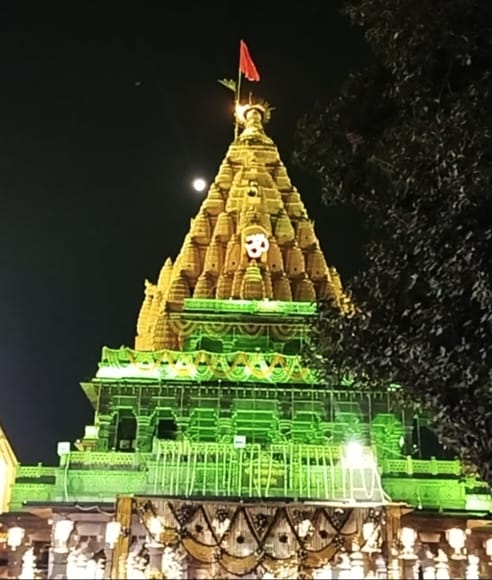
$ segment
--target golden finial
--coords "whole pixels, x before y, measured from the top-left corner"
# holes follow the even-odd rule
[[[253,101],[251,94],[250,95],[248,104],[237,104],[236,109],[236,116],[239,124],[246,125],[249,114],[253,111],[257,111],[261,116],[261,124],[264,125],[270,121],[271,113],[274,109],[265,99],[257,99]]]
[[[264,126],[270,119],[272,109],[266,101],[258,101],[242,105],[237,104],[236,111],[236,117],[238,124],[244,127],[242,132],[239,137],[239,141],[244,142],[254,143],[273,144],[273,141],[264,133]]]

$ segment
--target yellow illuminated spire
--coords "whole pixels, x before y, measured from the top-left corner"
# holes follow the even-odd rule
[[[265,133],[264,126],[269,120],[272,109],[264,100],[237,106],[236,116],[241,132],[229,148],[195,218],[191,221],[190,230],[174,263],[167,261],[160,274],[158,284],[154,285],[147,283],[146,295],[139,318],[135,348],[146,350],[170,348],[178,342],[173,333],[171,313],[181,311],[184,298],[299,301],[306,302],[328,298],[345,310],[346,299],[336,271],[328,266],[300,195],[291,182],[274,143]]]

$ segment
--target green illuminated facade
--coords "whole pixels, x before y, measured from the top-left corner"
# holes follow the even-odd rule
[[[148,282],[138,323],[136,348],[104,349],[96,376],[82,386],[95,411],[94,421],[73,448],[61,448],[59,467],[19,467],[10,507],[15,510],[30,501],[113,501],[119,493],[192,497],[271,498],[378,502],[401,501],[422,509],[490,511],[491,503],[486,487],[475,480],[462,477],[459,460],[419,459],[414,416],[395,406],[392,389],[369,393],[355,392],[349,384],[321,385],[299,356],[316,299],[329,297],[343,310],[349,306],[335,270],[327,266],[299,194],[291,184],[277,150],[262,127],[270,112],[261,104],[250,108],[240,137],[230,147],[174,264],[168,258],[155,285]],[[349,442],[359,442],[357,471],[346,448]]]
[[[0,517],[0,556],[2,560],[2,533],[11,539],[7,552],[8,578],[32,577],[33,561],[49,550],[46,578],[372,578],[416,578],[419,566],[431,578],[488,577],[492,501],[487,486],[464,473],[458,459],[447,459],[438,445],[426,456],[426,420],[398,406],[394,384],[377,391],[358,392],[350,382],[323,384],[300,356],[318,300],[328,299],[345,314],[353,308],[335,269],[328,266],[300,196],[290,181],[276,147],[263,129],[271,111],[262,103],[242,107],[242,130],[230,147],[174,262],[167,258],[155,283],[145,281],[145,295],[139,314],[134,348],[103,348],[97,373],[81,386],[94,409],[94,418],[79,441],[58,444],[59,466],[19,466],[10,457],[9,478],[16,474],[10,500],[10,512]]]

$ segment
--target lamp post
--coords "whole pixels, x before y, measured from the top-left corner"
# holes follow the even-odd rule
[[[446,530],[446,538],[450,547],[454,550],[450,557],[450,577],[465,578],[466,559],[467,559],[465,547],[466,541],[466,531],[458,527],[454,527]]]
[[[52,552],[52,566],[51,564],[48,578],[52,579],[59,579],[66,578],[67,560],[69,550],[68,545],[68,541],[74,527],[74,521],[69,519],[60,519],[54,522],[52,532],[52,543],[53,547]]]
[[[403,574],[403,578],[413,579],[416,578],[416,563],[418,558],[415,552],[415,544],[417,540],[417,533],[413,528],[407,527],[403,527],[400,531],[400,541],[403,548],[399,557],[402,562]]]
[[[25,529],[19,526],[13,526],[8,529],[7,534],[7,545],[9,549],[8,554],[8,578],[18,578],[21,574],[22,568],[23,546],[25,535]]]
[[[451,554],[451,559],[456,560],[463,560],[467,558],[463,551],[466,541],[466,534],[464,530],[460,528],[455,527],[450,529],[446,531],[447,540],[450,546],[454,551],[452,555]]]

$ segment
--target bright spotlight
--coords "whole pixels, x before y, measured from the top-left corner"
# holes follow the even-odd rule
[[[362,444],[358,441],[352,440],[346,443],[344,447],[344,453],[346,464],[350,467],[361,467],[363,462],[363,453],[364,449]]]

